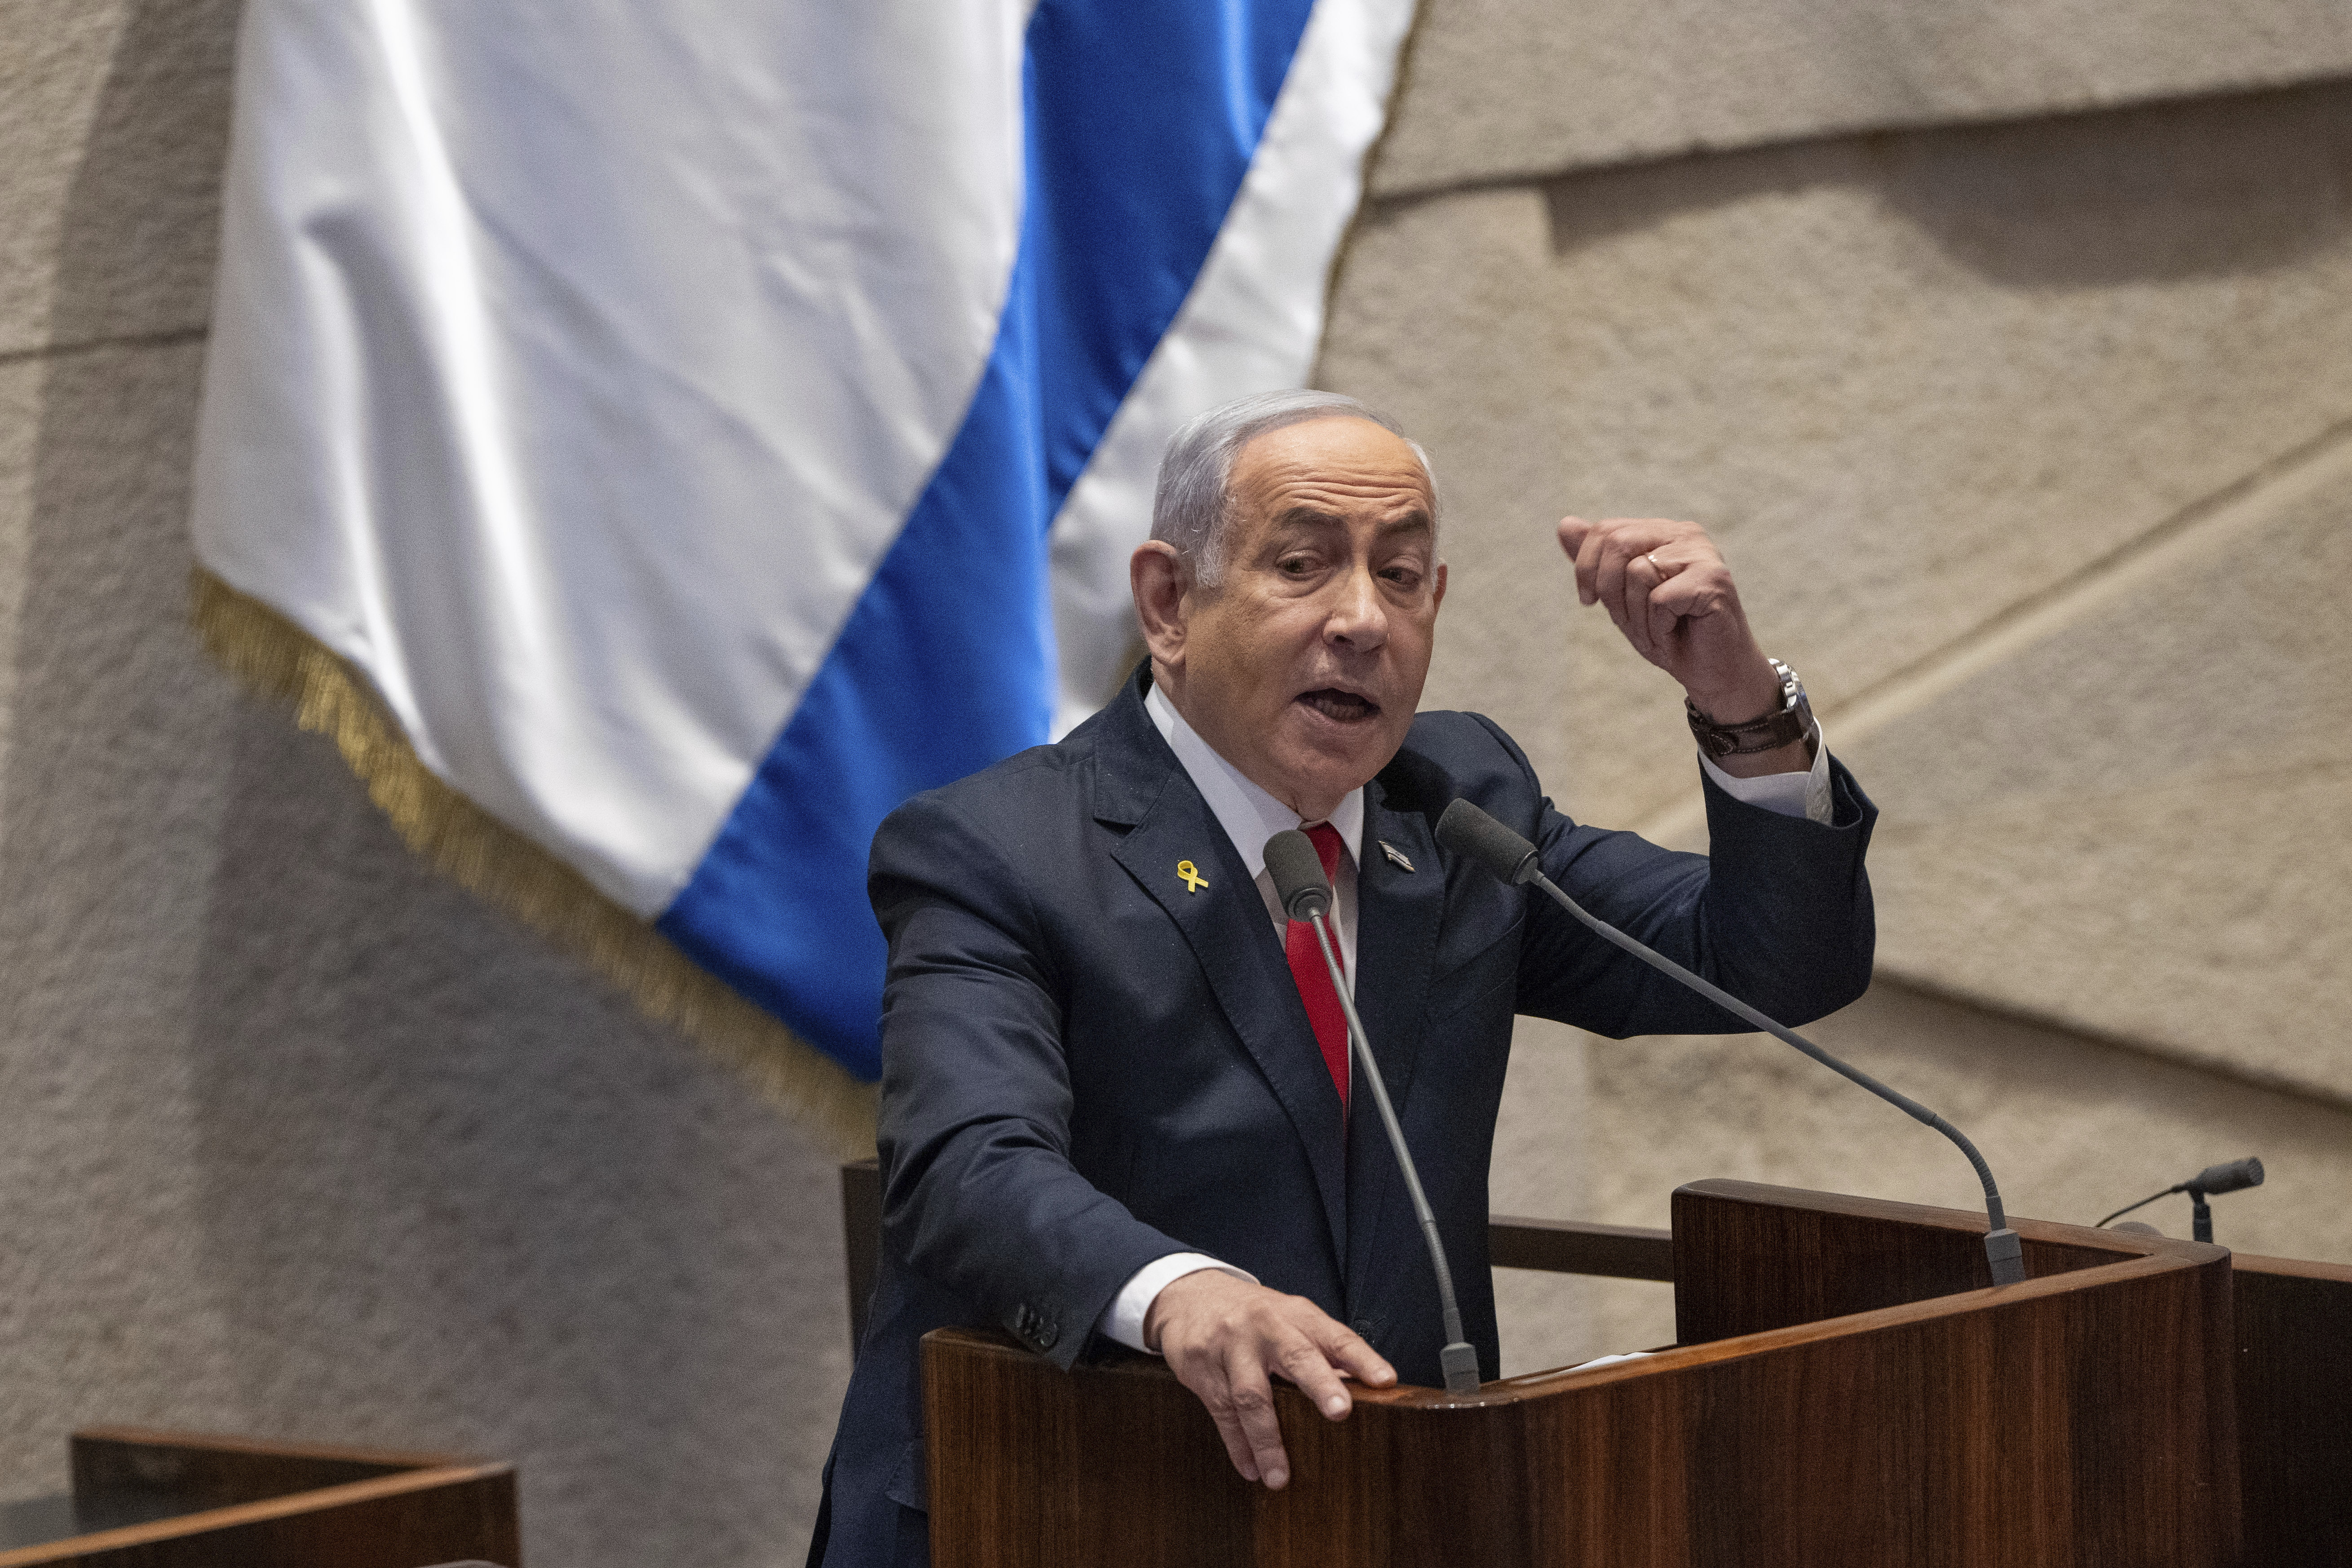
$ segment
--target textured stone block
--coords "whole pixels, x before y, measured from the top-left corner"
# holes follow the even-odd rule
[[[2324,79],[2352,72],[2352,13],[2328,0],[2247,0],[2228,6],[2168,0],[2120,5],[2095,0],[1978,0],[1974,4],[1919,5],[1899,0],[1613,0],[1562,5],[1537,0],[1426,0],[1393,126],[1370,178],[1382,195],[1866,129],[2031,116]]]
[[[1589,1217],[1591,1201],[1587,1139],[1591,1096],[1586,1068],[1589,1036],[1549,1020],[1523,1017],[1517,1024],[1503,1108],[1496,1130],[1490,1168],[1490,1208],[1494,1213],[1542,1217]],[[1609,1287],[1604,1281],[1507,1268],[1493,1275],[1507,1375],[1550,1369],[1633,1346],[1613,1342],[1603,1300]],[[1670,1293],[1670,1287],[1653,1285],[1651,1294]]]
[[[1872,858],[1880,900],[1881,969],[1940,988],[2352,1102],[2352,1059],[2343,1021],[2352,1014],[2352,622],[2336,599],[2352,574],[2352,435],[2333,450],[2186,531],[2144,563],[2127,563],[2044,613],[2030,637],[1893,709],[1857,734],[1850,753],[1890,805]]]
[[[1694,793],[1694,769],[1672,683],[1633,656],[1599,612],[1579,612],[1549,529],[1559,513],[1695,516],[1722,540],[1765,644],[1804,673],[1836,739],[1840,706],[1983,628],[2331,428],[2352,409],[2352,211],[2334,170],[2352,157],[2352,89],[2333,88],[2025,126],[1917,132],[1775,150],[1381,205],[1363,223],[1340,276],[1320,379],[1391,410],[1431,445],[1447,501],[1445,552],[1454,572],[1427,701],[1486,708],[1524,740],[1554,792],[1573,814],[1631,826]]]
[[[218,220],[218,190],[226,147],[231,60],[237,9],[235,0],[8,0],[0,25],[0,354],[41,346],[191,331],[207,320]]]
[[[2214,1201],[2218,1238],[2244,1252],[2352,1262],[2352,1211],[2340,1199],[2352,1179],[2352,1110],[2241,1083],[2060,1029],[2000,1018],[1884,980],[1862,1001],[1805,1031],[1814,1039],[1948,1117],[1979,1144],[2014,1215],[2084,1225],[2226,1158],[2260,1154],[2269,1173],[2264,1186]],[[1965,1158],[1945,1139],[1766,1036],[1590,1042],[1591,1219],[1664,1226],[1674,1185],[1717,1175],[1964,1208],[1981,1208],[1981,1192]],[[2188,1201],[2175,1196],[2135,1215],[2178,1237],[2189,1234]]]
[[[5,831],[7,752],[16,684],[12,653],[16,645],[16,627],[26,584],[24,567],[29,539],[35,447],[37,437],[39,401],[46,368],[35,360],[0,364],[0,831]]]

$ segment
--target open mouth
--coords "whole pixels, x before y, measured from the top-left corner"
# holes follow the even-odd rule
[[[1332,721],[1344,723],[1366,721],[1378,715],[1381,710],[1379,704],[1355,693],[1326,688],[1302,693],[1295,700]]]

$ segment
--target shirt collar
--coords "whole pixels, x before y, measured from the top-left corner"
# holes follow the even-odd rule
[[[1264,843],[1276,833],[1304,826],[1299,815],[1247,777],[1201,738],[1155,683],[1145,698],[1147,711],[1226,833],[1253,880],[1264,871]],[[1339,835],[1352,864],[1361,865],[1360,847],[1364,818],[1363,788],[1349,791],[1328,819]]]

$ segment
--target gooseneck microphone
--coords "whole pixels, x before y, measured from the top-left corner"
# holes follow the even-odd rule
[[[1759,1029],[1772,1035],[1947,1137],[1967,1156],[1981,1183],[1990,1223],[1985,1247],[1994,1285],[2022,1283],[2026,1279],[2020,1237],[2007,1226],[2001,1199],[1990,1167],[1971,1142],[1941,1116],[1843,1062],[1741,1000],[1583,910],[1543,874],[1534,845],[1465,799],[1455,798],[1441,815],[1435,831],[1439,842],[1512,887],[1534,884],[1594,933]]]
[[[2213,1239],[2211,1215],[2207,1197],[2243,1190],[2263,1184],[2265,1173],[2258,1157],[2250,1156],[2212,1165],[2186,1181],[2162,1190],[2118,1210],[2097,1222],[2102,1228],[2123,1215],[2162,1197],[2186,1192],[2192,1197],[2192,1239],[2210,1244]]]
[[[1399,1166],[1431,1256],[1439,1293],[1446,1341],[1440,1362],[1449,1394],[1475,1394],[1480,1385],[1476,1354],[1464,1332],[1450,1271],[1437,1226],[1342,972],[1327,919],[1332,892],[1315,846],[1304,832],[1289,828],[1268,839],[1263,855],[1282,907],[1289,919],[1311,924],[1343,1011],[1359,1072],[1370,1089]]]

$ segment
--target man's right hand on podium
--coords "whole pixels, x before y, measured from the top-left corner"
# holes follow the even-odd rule
[[[1270,1377],[1278,1374],[1300,1388],[1328,1420],[1343,1419],[1353,1405],[1344,1378],[1351,1376],[1370,1387],[1393,1384],[1396,1373],[1362,1338],[1303,1298],[1285,1294],[1212,1268],[1180,1277],[1160,1290],[1145,1318],[1145,1342],[1160,1352],[1182,1384],[1199,1397],[1214,1420],[1236,1470],[1245,1479],[1279,1490],[1288,1480],[1288,1467],[1272,1395]]]

